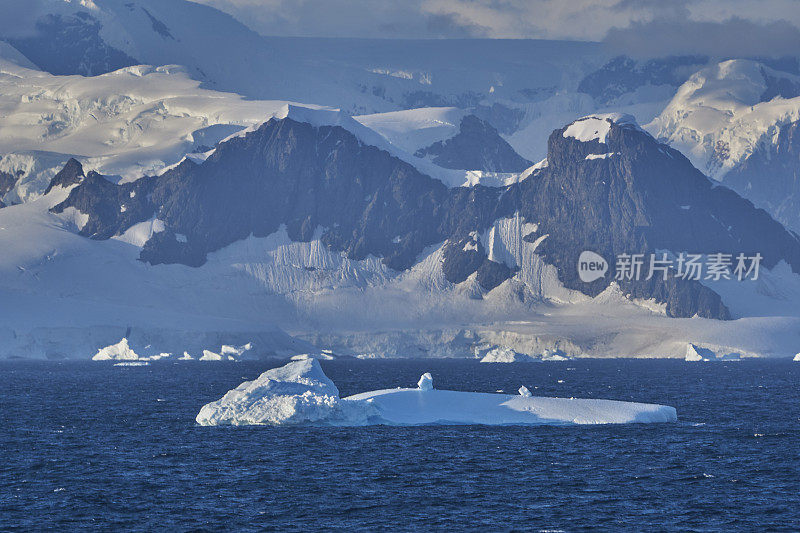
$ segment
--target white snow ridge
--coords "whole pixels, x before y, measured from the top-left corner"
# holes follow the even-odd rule
[[[229,425],[308,425],[333,426],[465,424],[470,425],[566,425],[675,422],[677,418],[676,409],[667,406],[606,400],[532,397],[528,388],[521,387],[518,395],[496,394],[439,390],[433,389],[433,377],[428,373],[423,374],[416,388],[401,388],[371,391],[340,399],[338,389],[324,373],[316,359],[293,362],[266,372],[253,381],[245,382],[227,393],[219,400],[203,406],[195,420],[202,426]]]

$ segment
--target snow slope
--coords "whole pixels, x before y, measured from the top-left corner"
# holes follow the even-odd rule
[[[426,107],[409,110],[374,114],[354,117],[359,122],[383,135],[394,145],[412,154],[418,150],[432,144],[452,137],[458,132],[461,121],[467,112],[462,109],[451,107]]]
[[[127,346],[106,351],[118,355],[131,350],[143,358],[163,353],[182,354],[187,350],[197,359],[204,349],[219,351],[220,346],[254,344],[253,356],[285,356],[316,351],[309,344],[293,339],[274,325],[273,316],[289,313],[279,299],[266,294],[254,295],[256,287],[241,278],[238,271],[229,264],[198,270],[185,267],[151,267],[136,260],[140,249],[121,240],[95,241],[75,235],[77,217],[72,214],[57,217],[46,210],[65,196],[67,190],[57,187],[50,194],[34,201],[0,209],[0,246],[4,251],[0,260],[0,298],[4,303],[0,316],[0,357],[70,358],[89,359],[102,348],[115,346],[125,337]]]
[[[217,92],[199,88],[200,83],[190,78],[184,68],[173,66],[162,67],[134,66],[92,78],[77,76],[56,76],[20,66],[0,56],[0,170],[25,175],[5,199],[6,204],[29,200],[42,193],[52,177],[70,157],[76,157],[90,168],[106,175],[119,175],[125,181],[157,173],[178,162],[188,153],[208,150],[221,140],[240,130],[266,121],[269,117],[285,110],[287,103],[282,101],[251,101],[234,94]]]
[[[760,143],[769,143],[777,133],[780,126],[800,119],[800,91],[793,98],[783,98],[768,91],[777,79],[800,88],[800,77],[777,71],[753,60],[729,60],[708,67],[693,75],[679,89],[663,112],[644,127],[651,133],[685,154],[695,166],[714,179],[724,181],[724,175],[749,156]]]
[[[416,389],[391,389],[366,392],[341,399],[337,388],[323,372],[317,361],[312,359],[269,370],[253,381],[243,383],[217,401],[204,405],[196,418],[197,423],[204,426],[225,425],[331,425],[336,426],[460,424],[479,425],[570,425],[675,422],[678,417],[674,408],[659,405],[614,401],[532,397],[523,386],[518,396],[441,390],[434,389],[431,374],[423,374]]]
[[[463,116],[463,111],[450,108],[441,110],[441,120],[431,118],[429,110],[392,113],[397,135],[391,134],[383,115],[354,119],[342,111],[279,101],[247,100],[238,95],[202,89],[184,68],[175,66],[153,68],[145,65],[130,67],[92,78],[77,76],[56,76],[18,65],[0,52],[0,163],[0,171],[21,176],[14,188],[0,198],[7,205],[37,198],[69,158],[75,157],[89,169],[126,181],[160,173],[178,163],[187,155],[199,161],[220,141],[241,131],[246,131],[272,118],[291,118],[316,125],[338,125],[355,134],[363,143],[378,146],[450,186],[518,181],[518,174],[499,174],[443,169],[407,150],[417,143],[409,140],[433,138],[426,130],[426,123]]]

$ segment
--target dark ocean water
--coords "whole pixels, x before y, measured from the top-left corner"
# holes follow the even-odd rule
[[[148,367],[122,368],[100,363],[5,362],[0,364],[0,530],[8,530],[232,530],[462,530],[485,531],[537,530],[800,531],[800,364],[786,361],[690,364],[679,361],[577,361],[559,363],[492,365],[461,361],[335,361],[322,364],[344,395],[378,388],[414,385],[422,371],[432,371],[437,388],[512,393],[523,383],[536,395],[589,397],[662,403],[677,407],[679,423],[593,427],[387,427],[341,428],[196,427],[193,419],[201,406],[276,363],[155,363]]]

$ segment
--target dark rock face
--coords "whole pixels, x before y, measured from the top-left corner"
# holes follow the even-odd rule
[[[780,97],[788,99],[800,96],[800,82],[786,77],[772,75],[762,68],[761,72],[764,78],[766,86],[765,92],[761,95],[760,100],[763,102],[767,102],[777,97]]]
[[[469,236],[461,239],[453,239],[449,240],[443,251],[444,257],[443,272],[447,281],[457,284],[464,281],[475,272],[478,284],[484,289],[489,291],[498,286],[504,281],[512,277],[516,272],[506,265],[488,259],[486,252],[481,243]]]
[[[53,188],[59,186],[65,188],[81,182],[85,176],[83,168],[80,162],[73,158],[70,158],[65,165],[62,170],[57,173],[51,181],[45,191],[45,194],[49,193]]]
[[[19,177],[13,174],[5,172],[0,171],[0,199],[11,190],[12,190],[18,181]],[[2,205],[5,206],[5,204]]]
[[[431,157],[434,163],[444,168],[470,170],[480,170],[494,172],[520,172],[531,166],[531,162],[524,159],[500,136],[497,130],[488,123],[473,115],[467,115],[462,120],[459,133],[453,137],[444,141],[439,141],[428,147],[418,150],[415,155],[419,157]]]
[[[36,23],[37,35],[31,37],[8,39],[12,45],[41,69],[55,75],[66,75],[77,74],[85,76],[95,76],[141,63],[125,53],[107,44],[100,35],[101,24],[95,18],[85,12],[78,12],[74,16],[46,15]]]
[[[522,202],[520,213],[528,220],[538,222],[548,236],[539,249],[546,260],[559,268],[560,278],[567,286],[593,295],[603,290],[608,282],[603,279],[587,284],[580,281],[575,266],[581,250],[594,250],[612,263],[619,253],[652,253],[658,250],[693,253],[763,254],[765,266],[771,267],[784,258],[796,272],[800,272],[800,241],[765,212],[727,188],[715,186],[680,153],[656,141],[636,127],[614,124],[604,145],[596,140],[587,143],[563,137],[564,129],[556,130],[549,138],[548,167],[533,180],[520,183],[521,194],[548,200],[537,202]],[[646,283],[621,283],[623,290],[633,295],[653,297],[668,304],[667,311],[674,316],[706,316],[724,318],[728,315],[717,295],[695,282],[671,280],[650,286]],[[597,153],[618,154],[604,159],[586,159],[587,155]]]
[[[776,142],[760,144],[753,154],[727,174],[724,179],[724,183],[772,214],[778,220],[796,232],[800,232],[800,121],[781,126]],[[769,186],[763,186],[766,181]]]
[[[146,9],[142,6],[142,10],[150,20],[152,25],[153,31],[157,33],[166,39],[175,40],[168,27],[161,21],[155,17]]]
[[[670,85],[676,88],[683,83],[695,72],[707,64],[710,59],[705,56],[687,55],[689,56],[671,56],[649,60],[642,64],[627,56],[618,56],[596,71],[586,76],[579,84],[577,91],[591,96],[599,103],[608,104],[625,94],[632,92],[641,87],[648,85]]]
[[[338,126],[316,127],[290,119],[270,120],[256,131],[224,143],[200,166],[188,161],[161,176],[145,178],[118,186],[91,171],[54,212],[73,206],[90,217],[81,234],[97,239],[110,238],[137,223],[157,217],[167,229],[154,235],[145,245],[139,258],[150,263],[203,264],[208,253],[249,236],[264,237],[284,226],[293,241],[309,241],[318,227],[325,228],[321,238],[328,247],[359,260],[372,253],[398,272],[412,267],[425,247],[445,241],[443,271],[447,280],[458,284],[473,274],[484,289],[490,290],[515,274],[510,266],[490,261],[482,244],[475,237],[501,218],[519,213],[524,220],[539,224],[541,234],[550,234],[538,248],[546,261],[558,269],[560,279],[566,286],[594,296],[610,284],[612,275],[588,284],[579,280],[576,267],[580,252],[594,249],[613,265],[617,253],[651,253],[660,250],[695,253],[761,253],[768,268],[783,259],[800,272],[800,242],[779,224],[728,189],[715,187],[678,152],[662,145],[634,126],[612,124],[605,144],[563,137],[564,129],[554,131],[549,140],[548,166],[519,184],[504,188],[480,187],[450,189],[388,153],[362,143],[348,131]],[[730,318],[718,295],[697,282],[670,278],[620,283],[627,294],[666,303],[669,315]],[[616,153],[604,159],[585,159],[588,154]]]

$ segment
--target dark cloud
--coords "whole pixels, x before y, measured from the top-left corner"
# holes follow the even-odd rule
[[[31,35],[35,32],[35,23],[44,11],[43,8],[43,0],[0,0],[0,37],[9,38],[14,38],[25,37]]]
[[[734,55],[773,55],[798,54],[797,28],[800,24],[800,1],[795,0],[402,0],[194,0],[227,11],[263,35],[396,38],[513,38],[568,39],[596,41],[604,40],[610,47],[630,53],[652,54],[696,53]]]
[[[630,55],[653,56],[676,54],[700,54],[716,57],[777,57],[789,55],[798,55],[800,51],[800,29],[786,21],[759,23],[736,17],[720,22],[702,22],[676,18],[658,19],[648,22],[635,22],[625,28],[611,28],[603,42],[613,51]]]
[[[459,18],[458,14],[454,13],[435,13],[427,16],[426,27],[431,36],[439,38],[482,38],[490,36],[490,29],[484,26],[471,22],[465,22]]]

